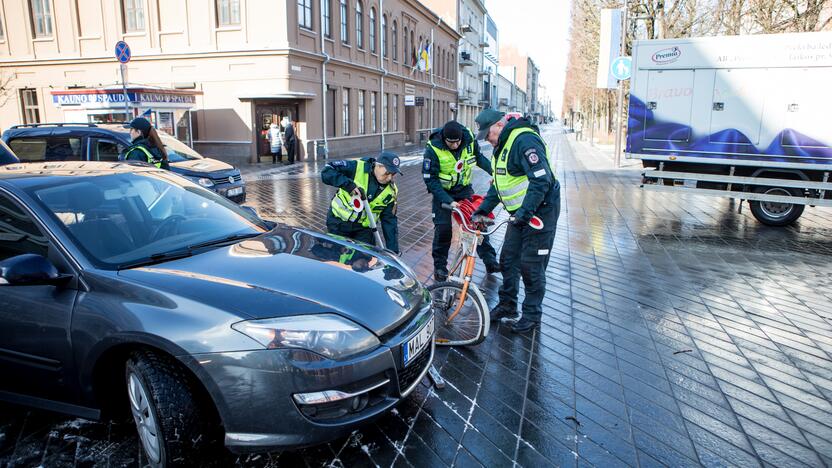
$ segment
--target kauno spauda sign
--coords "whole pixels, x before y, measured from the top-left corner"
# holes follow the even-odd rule
[[[53,103],[60,106],[73,105],[95,104],[124,103],[125,99],[125,95],[119,91],[101,93],[58,94],[53,95]],[[173,104],[195,104],[195,96],[187,94],[177,94],[142,92],[127,92],[127,101],[136,103]]]

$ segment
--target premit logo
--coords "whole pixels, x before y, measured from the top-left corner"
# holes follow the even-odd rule
[[[659,64],[666,64],[674,62],[679,59],[682,53],[678,46],[670,48],[660,50],[653,54],[652,59],[654,63]]]

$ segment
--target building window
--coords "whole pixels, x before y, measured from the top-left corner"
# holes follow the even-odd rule
[[[331,0],[323,0],[323,14],[324,22],[323,26],[324,30],[324,33],[327,38],[332,38],[331,9]]]
[[[355,21],[356,43],[357,47],[362,49],[364,48],[363,37],[363,13],[362,4],[360,0],[356,4],[355,17]]]
[[[342,135],[346,136],[350,134],[350,109],[349,96],[350,92],[349,88],[343,88],[342,95]]]
[[[402,63],[406,65],[408,64],[408,28],[405,26],[403,29],[403,46]]]
[[[20,91],[22,112],[23,116],[23,123],[28,124],[39,123],[40,121],[37,94],[36,89],[21,89]]]
[[[137,32],[141,32],[145,30],[144,8],[143,0],[122,0],[122,8],[123,28],[126,33]]]
[[[398,61],[398,34],[397,23],[394,19],[392,26],[392,57],[393,61]]]
[[[365,117],[365,91],[361,89],[358,93],[358,134],[366,134]]]
[[[3,27],[2,15],[1,17],[0,15],[0,40],[4,40],[5,38],[5,33]]]
[[[346,44],[350,43],[349,42],[348,25],[348,11],[347,0],[340,0],[340,11],[341,37],[341,41]]]
[[[235,26],[240,26],[240,0],[216,0],[217,16],[217,23],[218,27]]]
[[[30,15],[32,23],[32,28],[36,38],[47,37],[51,37],[53,32],[52,17],[51,8],[49,0],[30,0]]]
[[[387,47],[387,36],[388,38],[387,20],[386,15],[383,15],[382,18],[381,44],[382,55],[386,58],[388,56]]]
[[[312,6],[312,0],[298,0],[298,22],[299,26],[308,29],[313,29],[312,14],[313,13]]]
[[[382,131],[386,133],[389,129],[388,124],[388,109],[389,93],[384,93],[382,96]]]
[[[377,93],[372,91],[370,97],[371,99],[370,103],[371,109],[370,115],[371,121],[371,133],[377,133]]]
[[[392,114],[393,118],[393,127],[394,131],[399,131],[399,110],[398,112],[399,96],[394,94],[393,99],[393,110]]]
[[[370,50],[372,53],[376,53],[376,16],[375,9],[371,7],[369,15],[369,34]]]

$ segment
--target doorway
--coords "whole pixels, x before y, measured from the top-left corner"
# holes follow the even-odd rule
[[[281,133],[285,130],[281,122],[285,116],[295,123],[295,128],[297,132],[298,104],[257,103],[255,106],[255,123],[257,134],[257,146],[258,156],[271,156],[270,147],[270,143],[267,137],[269,128],[272,123],[277,123],[280,127]]]

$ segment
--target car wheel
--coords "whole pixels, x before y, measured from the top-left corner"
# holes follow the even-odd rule
[[[802,214],[806,205],[764,201],[748,201],[753,215],[757,220],[764,224],[771,226],[785,226],[794,223]],[[800,197],[802,194],[799,190],[792,188],[770,187],[757,187],[753,192],[771,195]]]
[[[141,351],[132,354],[126,364],[125,373],[129,405],[148,464],[153,467],[192,465],[205,458],[205,454],[217,438],[218,428],[211,412],[205,409],[193,384],[180,365],[171,359],[151,352]]]

